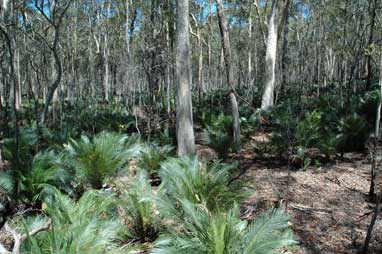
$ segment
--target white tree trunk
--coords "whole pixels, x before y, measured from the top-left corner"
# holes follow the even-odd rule
[[[189,155],[195,153],[195,146],[193,124],[191,90],[191,82],[190,78],[191,74],[190,48],[189,27],[189,0],[177,0],[176,13],[176,72],[177,94],[177,108],[176,127],[178,147],[177,152],[179,156]]]
[[[265,86],[264,92],[262,98],[261,109],[267,109],[274,105],[274,94],[276,79],[275,69],[276,67],[277,45],[277,41],[278,37],[277,32],[278,25],[277,24],[278,4],[278,0],[274,0],[272,5],[272,9],[270,17],[268,23],[268,33],[266,49],[266,61],[265,78],[264,82]]]

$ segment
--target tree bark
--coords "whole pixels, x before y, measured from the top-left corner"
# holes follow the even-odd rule
[[[275,70],[276,66],[277,44],[278,35],[277,32],[278,25],[277,24],[278,8],[278,4],[279,0],[273,0],[272,9],[268,23],[268,33],[266,49],[266,62],[265,77],[264,81],[265,87],[262,98],[261,109],[268,109],[274,105],[274,93],[276,81],[276,77]]]
[[[289,26],[289,20],[290,4],[290,0],[286,0],[286,2],[284,12],[284,29],[282,50],[281,69],[282,74],[281,89],[285,88],[287,82],[288,70],[288,46]]]
[[[376,182],[378,170],[377,165],[375,151],[377,149],[378,141],[380,134],[380,119],[382,107],[382,98],[380,98],[377,109],[375,125],[374,141],[373,148],[374,150],[372,151],[373,155],[372,157],[371,180],[369,192],[369,195],[371,199],[375,198],[376,192]],[[382,56],[381,56],[379,80],[380,92],[382,95]]]
[[[49,106],[53,98],[54,93],[61,81],[62,75],[62,70],[61,59],[58,50],[61,22],[64,16],[70,5],[72,0],[68,0],[64,5],[60,13],[56,13],[56,11],[53,12],[57,14],[52,17],[58,16],[52,20],[46,16],[44,8],[38,5],[37,1],[35,6],[41,13],[49,22],[54,29],[54,35],[53,44],[49,47],[53,55],[56,67],[57,73],[55,79],[52,84],[49,88],[45,101],[44,109],[42,114],[41,121],[43,123],[45,123],[47,115],[49,110]],[[54,3],[54,8],[56,6]]]
[[[189,25],[189,0],[177,0],[176,11],[176,72],[177,94],[176,130],[178,147],[177,152],[179,156],[191,155],[195,153],[195,145],[193,125],[191,89],[191,71]]]
[[[371,46],[374,40],[374,33],[375,23],[377,11],[377,0],[370,0],[369,3],[369,9],[372,9],[368,12],[370,13],[371,11],[371,18],[370,31],[368,44],[369,48]],[[367,73],[366,90],[369,90],[371,86],[373,73],[372,72],[372,57],[370,53],[367,58]]]
[[[223,51],[225,67],[226,72],[226,76],[230,90],[229,94],[229,98],[230,98],[233,123],[233,133],[234,145],[237,151],[240,151],[241,142],[240,139],[240,125],[238,104],[236,99],[234,83],[232,75],[231,52],[229,37],[228,30],[228,26],[224,11],[222,0],[216,0],[218,13],[219,24],[221,36],[222,49]]]

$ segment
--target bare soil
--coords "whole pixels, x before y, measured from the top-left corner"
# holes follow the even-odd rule
[[[255,191],[246,204],[247,210],[246,218],[250,218],[265,210],[277,205],[285,207],[287,202],[287,211],[291,218],[291,226],[300,244],[299,250],[288,250],[289,253],[308,254],[334,254],[339,253],[343,254],[358,253],[362,246],[371,217],[371,212],[374,204],[368,202],[368,192],[370,184],[370,165],[366,154],[355,153],[345,154],[343,158],[324,165],[297,170],[288,170],[287,162],[268,154],[258,155],[253,148],[263,144],[258,144],[269,140],[266,134],[259,133],[252,137],[240,154],[234,155],[232,159],[239,161],[243,171],[253,184]],[[380,215],[375,227],[369,253],[382,254],[382,218]],[[289,195],[287,190],[289,178]]]

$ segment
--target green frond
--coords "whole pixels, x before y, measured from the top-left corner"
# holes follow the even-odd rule
[[[291,245],[297,243],[293,240],[293,236],[290,230],[288,229],[289,225],[288,224],[289,218],[280,208],[275,210],[271,210],[262,215],[253,222],[250,226],[247,234],[244,240],[243,246],[245,246],[243,253],[252,254],[269,254],[276,253],[281,247]]]
[[[151,253],[156,254],[178,253],[219,254],[270,254],[275,253],[283,247],[297,243],[293,239],[291,232],[288,228],[288,217],[279,210],[268,212],[249,225],[246,221],[241,221],[240,216],[239,208],[236,204],[232,209],[227,212],[210,212],[204,205],[196,205],[186,200],[182,200],[179,207],[185,214],[183,226],[180,228],[169,227],[166,234],[162,235],[155,243],[155,247]]]
[[[140,171],[137,176],[133,181],[132,185],[127,188],[123,195],[121,199],[122,207],[124,208],[127,219],[128,226],[127,233],[130,238],[134,238],[139,240],[140,242],[144,242],[153,240],[157,235],[160,223],[156,210],[155,202],[155,198],[146,174]]]
[[[1,171],[0,174],[0,192],[4,193],[7,195],[13,194],[15,185],[14,180],[10,172]]]
[[[100,189],[106,177],[111,176],[124,166],[131,158],[138,155],[141,149],[137,143],[139,138],[136,136],[129,136],[105,132],[103,132],[95,136],[92,140],[83,135],[79,141],[72,140],[67,146],[67,150],[71,157],[73,166],[82,182],[91,184],[92,187]]]
[[[116,215],[116,198],[113,194],[102,191],[88,191],[76,202],[72,200],[67,196],[60,193],[56,188],[53,202],[47,203],[46,214],[52,219],[52,226],[50,230],[43,232],[36,236],[30,237],[30,241],[24,247],[24,253],[28,253],[75,254],[79,253],[84,254],[102,254],[109,250],[116,248],[115,242],[118,238],[120,230],[120,223],[117,222]]]
[[[169,145],[161,146],[151,143],[147,143],[149,144],[145,144],[142,148],[142,151],[139,157],[139,162],[138,166],[142,169],[149,173],[150,176],[155,176],[158,172],[160,168],[162,162],[163,162],[168,159],[174,150],[174,147]]]
[[[65,164],[64,159],[64,154],[59,154],[52,150],[47,150],[37,154],[34,158],[32,164],[31,169],[25,177],[22,190],[26,195],[30,196],[31,200],[47,198],[44,194],[43,189],[51,185],[63,190],[70,191],[70,182],[72,177],[71,173]]]
[[[172,200],[188,200],[196,204],[204,204],[210,210],[229,208],[234,202],[238,202],[247,196],[248,192],[243,184],[231,183],[232,175],[232,171],[236,166],[218,162],[208,165],[202,163],[196,158],[172,158],[162,164],[160,174],[162,181],[162,186]]]

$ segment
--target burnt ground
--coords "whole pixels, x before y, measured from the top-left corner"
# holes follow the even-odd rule
[[[268,137],[262,133],[251,137],[240,154],[233,155],[233,159],[240,161],[241,168],[256,189],[246,205],[247,209],[247,217],[255,216],[262,211],[280,203],[284,208],[287,201],[288,205],[287,211],[291,218],[291,226],[300,244],[299,250],[288,250],[292,253],[305,254],[313,254],[358,253],[362,246],[371,217],[366,215],[372,210],[373,204],[368,202],[368,192],[370,184],[370,165],[366,154],[353,153],[345,154],[344,158],[323,165],[297,170],[289,170],[286,162],[266,154],[259,155],[252,148],[268,142]],[[382,254],[382,218],[380,215],[375,227],[369,253]],[[287,192],[288,180],[288,171],[290,172],[289,183],[289,196]]]

